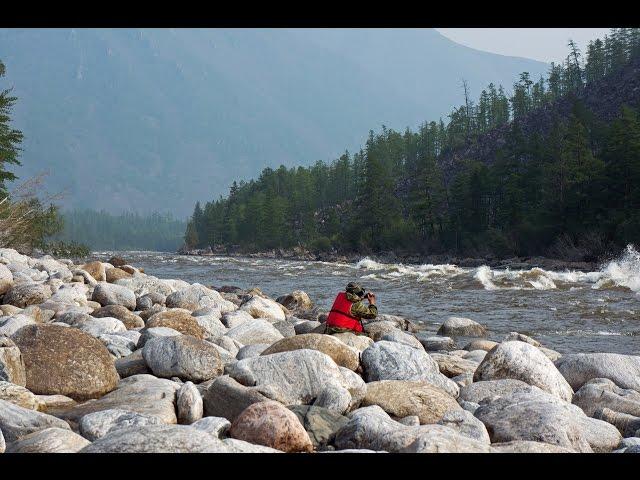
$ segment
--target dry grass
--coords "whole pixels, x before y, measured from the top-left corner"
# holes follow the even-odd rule
[[[44,194],[43,186],[47,173],[42,173],[27,180],[15,188],[8,194],[0,199],[0,247],[7,248],[13,248],[19,251],[28,252],[41,243],[46,235],[55,231],[59,222],[53,202],[63,198],[61,194]]]

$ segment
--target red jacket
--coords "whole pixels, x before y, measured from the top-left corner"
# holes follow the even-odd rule
[[[350,329],[359,332],[364,330],[359,318],[352,315],[350,311],[353,303],[347,299],[345,292],[339,292],[336,298],[326,321],[326,325],[330,327],[334,327]]]

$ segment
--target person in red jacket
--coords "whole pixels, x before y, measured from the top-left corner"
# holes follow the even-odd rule
[[[374,319],[377,315],[376,296],[372,293],[367,293],[363,287],[356,283],[350,282],[347,286],[344,292],[338,293],[327,319],[325,333],[329,334],[338,333],[349,332],[362,335],[364,330],[361,319]],[[364,305],[364,299],[368,299],[369,305]]]

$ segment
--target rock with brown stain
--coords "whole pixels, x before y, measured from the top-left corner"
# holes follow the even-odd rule
[[[230,437],[288,452],[309,452],[313,450],[313,445],[309,436],[297,416],[283,405],[275,401],[266,401],[253,404],[246,408],[235,420],[230,429]]]
[[[61,394],[79,401],[98,398],[114,389],[119,381],[119,377],[110,354],[101,341],[88,334],[77,329],[48,324],[23,326],[12,338],[22,353],[26,371],[26,388],[37,394]]]
[[[329,335],[308,333],[282,339],[274,343],[260,354],[263,356],[281,352],[304,349],[318,350],[328,355],[332,358],[337,365],[342,366],[355,371],[359,365],[359,354],[357,350],[347,345],[338,339]]]
[[[147,320],[146,324],[146,328],[165,327],[171,328],[185,335],[190,335],[197,338],[202,339],[206,337],[206,331],[188,311],[183,309],[171,309],[162,312],[156,313]]]

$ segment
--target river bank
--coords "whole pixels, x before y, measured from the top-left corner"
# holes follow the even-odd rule
[[[364,323],[364,334],[323,335],[327,312],[302,290],[284,291],[274,298],[257,289],[229,285],[213,288],[175,278],[158,278],[120,258],[77,264],[65,259],[27,257],[9,249],[0,249],[0,452],[268,452],[478,452],[634,452],[640,444],[640,356],[605,353],[578,354],[557,352],[531,336],[513,331],[489,341],[490,328],[470,318],[449,317],[432,333],[390,310]]]

